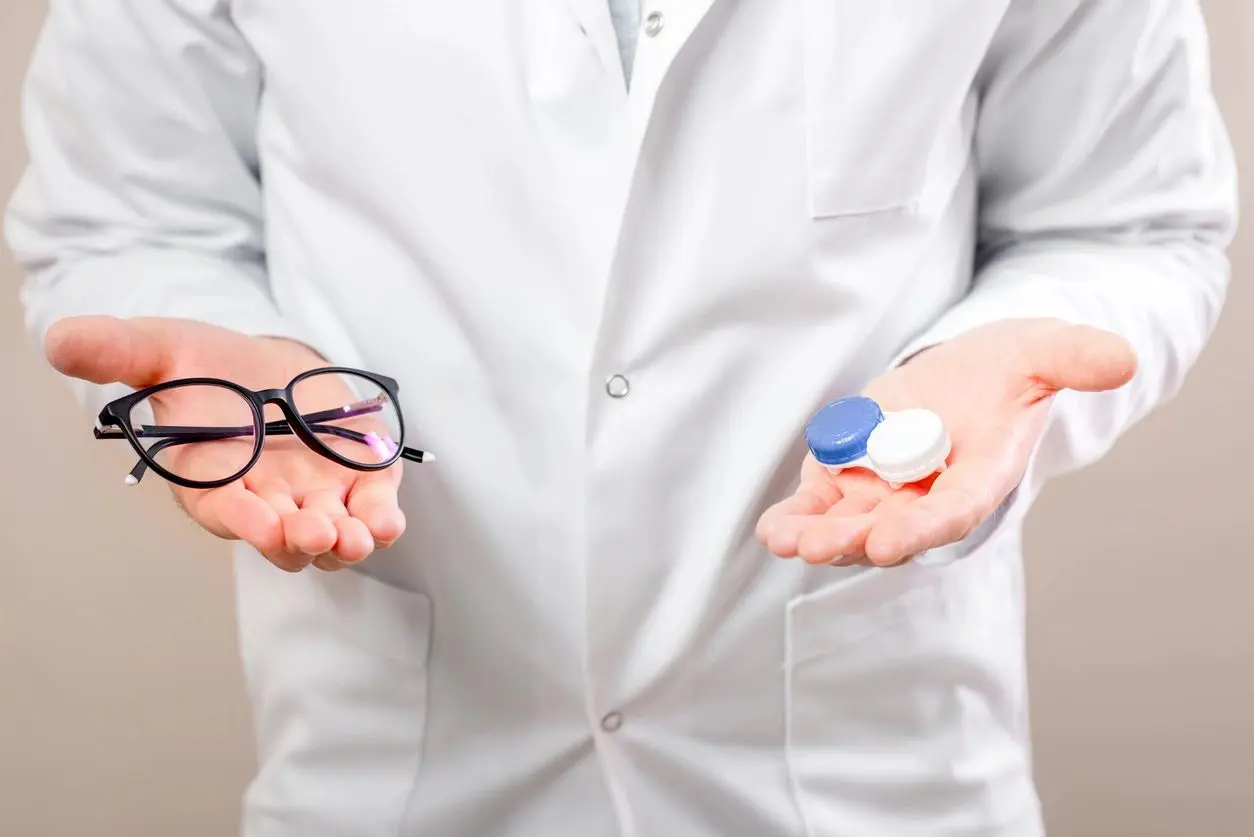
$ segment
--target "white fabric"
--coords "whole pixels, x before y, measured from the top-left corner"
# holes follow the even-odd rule
[[[31,274],[24,293],[32,332],[77,311],[180,316],[308,341],[334,362],[371,368],[398,378],[412,444],[434,451],[437,464],[408,468],[401,493],[410,531],[359,573],[285,575],[246,551],[238,559],[242,646],[262,760],[243,817],[247,837],[791,835],[1037,835],[1041,829],[1028,745],[1018,523],[1043,478],[1093,462],[1128,426],[1177,390],[1216,321],[1228,275],[1223,253],[1235,221],[1233,160],[1208,87],[1206,39],[1194,0],[798,0],[657,0],[666,25],[639,43],[629,92],[604,1],[344,4],[282,0],[53,0],[24,106],[33,163],[10,208],[8,240]],[[772,559],[751,536],[759,512],[793,488],[807,416],[915,350],[991,321],[1048,314],[1125,334],[1143,361],[1135,382],[1114,394],[1061,397],[1028,478],[994,532],[907,569],[855,573]],[[631,382],[627,398],[609,398],[604,383],[618,372]],[[93,407],[104,394],[76,386]]]

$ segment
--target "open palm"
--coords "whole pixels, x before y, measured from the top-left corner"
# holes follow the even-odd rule
[[[219,537],[244,540],[284,570],[297,571],[311,564],[328,571],[361,561],[377,548],[388,546],[403,533],[405,522],[396,499],[402,470],[399,464],[382,471],[355,471],[315,453],[292,435],[268,435],[259,460],[241,479],[210,490],[169,485],[178,503],[199,525]],[[106,317],[79,317],[61,321],[48,332],[45,349],[51,363],[62,373],[97,383],[121,382],[136,389],[179,378],[214,377],[229,380],[251,389],[280,388],[299,373],[325,365],[325,361],[309,348],[292,341],[252,337],[192,321],[156,318],[125,321]],[[250,457],[255,439],[251,437],[171,446],[160,453],[169,469],[190,479],[211,480],[236,472]],[[236,398],[214,402],[213,390],[171,391],[168,398],[153,397],[152,412],[157,425],[229,427],[252,421],[246,416],[241,421]],[[307,396],[314,404],[330,407],[347,403],[355,397],[332,377],[324,377]],[[333,447],[361,443],[338,439],[328,442]],[[280,419],[267,408],[266,420]]]
[[[771,507],[758,522],[758,537],[774,554],[824,564],[894,566],[930,549],[961,541],[989,517],[1020,480],[1046,423],[1050,398],[1061,390],[1102,391],[1125,385],[1136,371],[1135,355],[1127,342],[1110,333],[1051,320],[1012,320],[989,325],[927,350],[871,382],[864,392],[889,412],[923,406],[940,415],[954,443],[944,474],[894,491],[870,471],[852,468],[833,476],[811,455],[803,463],[799,487],[794,495]]]

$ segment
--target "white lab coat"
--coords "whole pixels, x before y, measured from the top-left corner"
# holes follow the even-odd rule
[[[648,3],[628,94],[605,0],[333,3],[328,0],[53,0],[24,108],[33,164],[10,209],[8,239],[30,273],[25,299],[34,333],[73,312],[182,316],[307,341],[332,360],[396,376],[413,444],[437,453],[438,464],[408,469],[401,494],[410,531],[358,572],[283,574],[247,551],[238,560],[242,655],[257,721],[260,769],[246,797],[247,837],[532,837],[1037,835],[1042,831],[1027,734],[1019,521],[1044,478],[1098,458],[1127,426],[1176,391],[1221,309],[1235,199],[1233,160],[1210,93],[1203,23],[1194,0],[658,0]],[[1138,379],[1115,394],[1059,397],[1045,438],[1015,501],[980,538],[903,569],[858,572],[772,559],[751,534],[760,511],[789,492],[803,454],[802,426],[823,400],[853,392],[909,352],[992,320],[1048,314],[1122,333],[1141,355]],[[627,397],[606,394],[611,375],[627,378]]]

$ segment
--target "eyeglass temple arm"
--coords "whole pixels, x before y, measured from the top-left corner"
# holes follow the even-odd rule
[[[233,428],[224,428],[163,438],[146,451],[153,457],[170,446],[220,441],[254,435],[251,427],[245,432],[240,432]],[[366,435],[346,428],[319,424],[310,426],[315,433],[325,433],[356,442],[369,445],[370,443]],[[419,463],[433,461],[435,457],[423,451],[403,446],[400,452],[400,458]],[[124,481],[129,485],[136,485],[141,479],[149,467],[146,461],[141,457]],[[292,435],[293,431],[286,422],[273,422],[277,426],[273,429],[267,424],[267,434],[280,435]],[[196,428],[181,428],[190,431]],[[327,411],[335,413],[340,411]]]
[[[252,435],[255,431],[253,426],[222,426],[218,427],[163,425],[144,425],[135,430],[137,437],[146,438],[169,437],[191,435],[220,434],[216,437],[222,439]],[[300,417],[308,424],[314,424],[339,419],[350,418],[379,411],[383,408],[375,399],[363,402],[358,402],[339,408],[304,414]],[[285,418],[265,423],[265,433],[281,434],[292,432],[289,423]],[[119,427],[98,427],[95,432],[96,438],[119,438],[125,435]],[[200,439],[207,442],[213,439]]]

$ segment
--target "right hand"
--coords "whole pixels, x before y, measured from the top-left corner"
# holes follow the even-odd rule
[[[396,496],[402,470],[399,464],[382,471],[364,472],[346,468],[298,444],[267,444],[258,462],[240,479],[216,489],[189,489],[169,484],[176,500],[192,519],[217,537],[248,542],[277,567],[295,573],[312,564],[322,570],[337,570],[364,560],[373,550],[391,545],[406,527]],[[280,388],[302,371],[328,365],[317,353],[302,344],[283,339],[253,337],[195,321],[166,318],[119,319],[100,315],[67,318],[54,324],[45,338],[47,360],[62,374],[99,384],[120,382],[136,390],[176,378],[204,376],[229,380],[251,389]]]

